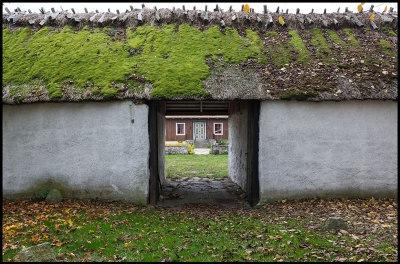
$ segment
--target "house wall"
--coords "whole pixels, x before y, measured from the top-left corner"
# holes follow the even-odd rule
[[[282,199],[321,197],[359,197],[378,196],[393,197],[397,195],[398,172],[397,129],[397,102],[391,101],[354,101],[313,103],[309,102],[279,102],[265,101],[261,103],[260,118],[259,166],[260,202],[264,202]]]
[[[236,102],[231,104],[228,126],[229,126],[229,147],[228,154],[229,178],[234,182],[240,186],[245,192],[246,190],[247,160],[247,138],[248,116],[247,103],[243,102]]]
[[[166,119],[166,141],[176,141],[193,140],[193,123],[196,121],[202,121],[206,122],[206,133],[207,139],[228,139],[229,135],[228,134],[228,119],[187,119],[182,118],[178,119]],[[223,135],[213,135],[214,131],[214,123],[223,123]],[[176,123],[185,123],[185,135],[176,135]]]
[[[30,198],[34,190],[57,188],[66,198],[97,198],[107,200],[124,200],[140,204],[147,204],[149,184],[149,145],[148,122],[148,106],[144,104],[136,105],[129,101],[122,102],[84,103],[50,103],[15,105],[3,105],[3,198],[10,199],[21,199]]]

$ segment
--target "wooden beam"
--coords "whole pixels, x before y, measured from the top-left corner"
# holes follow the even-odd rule
[[[158,200],[160,192],[159,188],[160,182],[158,170],[158,139],[157,116],[157,102],[153,100],[148,102],[149,109],[148,120],[149,144],[150,142],[149,159],[150,179],[149,186],[149,204],[155,206]]]
[[[259,163],[258,165],[259,157],[258,158],[259,150],[259,127],[260,105],[260,101],[254,100],[248,102],[248,122],[247,145],[247,162],[246,185],[246,195],[250,206],[255,206],[259,201]]]

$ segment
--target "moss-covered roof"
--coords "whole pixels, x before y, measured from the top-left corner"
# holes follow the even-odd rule
[[[177,10],[173,13],[165,8],[157,11],[148,9],[116,15],[105,13],[71,14],[65,13],[29,14],[17,13],[3,14],[3,103],[11,104],[44,101],[74,101],[120,99],[130,98],[139,99],[215,99],[219,100],[250,99],[272,100],[289,99],[318,101],[364,99],[397,100],[398,49],[397,44],[397,15],[375,15],[374,22],[378,28],[374,29],[369,19],[371,13],[316,14],[256,14],[209,12],[205,21],[205,11],[189,11]],[[286,25],[281,26],[277,20],[282,15]],[[359,20],[364,26],[357,25]],[[143,21],[138,20],[139,13]]]

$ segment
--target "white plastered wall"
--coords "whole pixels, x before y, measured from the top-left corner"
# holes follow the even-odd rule
[[[3,105],[3,198],[12,199],[18,199],[29,198],[36,189],[58,188],[65,197],[74,198],[98,198],[106,200],[124,200],[140,204],[146,204],[148,199],[149,179],[149,163],[148,106],[144,104],[137,105],[129,101],[117,101],[119,102],[83,103],[47,103],[19,105]]]
[[[358,197],[381,196],[393,197],[397,195],[398,172],[397,111],[397,102],[391,101],[360,101],[326,102],[315,103],[309,102],[277,102],[265,101],[261,103],[260,117],[259,162],[260,202],[264,202],[282,199],[322,197]]]

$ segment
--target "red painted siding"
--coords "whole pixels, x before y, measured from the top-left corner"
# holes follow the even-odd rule
[[[206,124],[206,133],[207,139],[228,139],[228,119],[216,119],[218,118],[198,119],[181,118],[177,119],[166,119],[166,141],[176,141],[193,140],[193,125],[195,121],[204,121]],[[185,123],[185,135],[176,135],[176,123]],[[223,123],[223,135],[214,135],[214,123]]]

